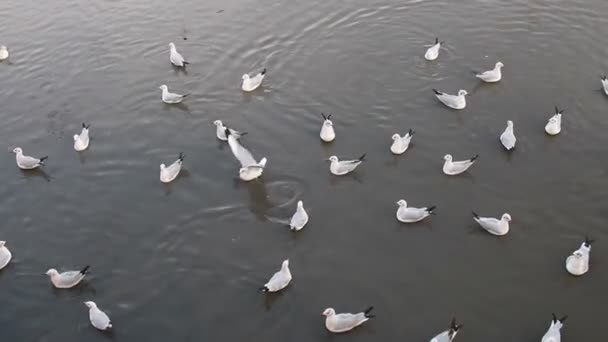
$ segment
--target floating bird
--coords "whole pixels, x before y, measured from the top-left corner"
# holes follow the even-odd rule
[[[353,329],[367,321],[375,316],[370,314],[374,306],[372,306],[365,310],[365,311],[354,314],[350,313],[343,313],[337,314],[333,308],[328,308],[321,314],[326,316],[325,325],[327,329],[331,332],[336,333],[340,333],[349,331]]]
[[[490,70],[480,73],[476,73],[476,77],[480,79],[485,82],[492,83],[500,81],[502,77],[501,68],[505,66],[502,62],[497,62],[495,65],[494,69]]]
[[[394,154],[399,155],[404,153],[408,148],[410,144],[412,137],[413,136],[415,132],[411,128],[408,133],[407,133],[402,137],[398,134],[394,134],[392,137],[393,142],[390,148],[391,152]]]
[[[450,328],[447,330],[437,335],[430,340],[430,342],[451,342],[455,337],[458,332],[463,326],[462,324],[457,324],[455,318],[453,318],[450,324]]]
[[[247,74],[242,75],[242,90],[246,92],[250,92],[253,91],[258,88],[261,84],[266,74],[266,70],[265,67],[262,71],[253,77],[251,77]]]
[[[297,208],[290,221],[290,229],[293,231],[298,231],[304,228],[304,227],[307,223],[309,219],[308,215],[306,211],[303,206],[303,202],[301,200],[297,202]]]
[[[282,262],[281,268],[278,272],[274,273],[270,279],[260,290],[264,292],[277,292],[287,287],[291,280],[292,280],[292,276],[289,267],[289,259],[287,259]]]
[[[396,214],[398,221],[406,223],[412,223],[421,221],[425,218],[434,213],[435,206],[420,208],[411,207],[407,207],[407,203],[403,198],[396,203],[399,207]]]
[[[0,47],[0,60],[4,60],[8,58],[9,57],[9,53],[7,47],[3,45],[1,46]]]
[[[516,142],[516,138],[514,134],[513,123],[513,121],[509,120],[507,122],[507,126],[505,130],[500,136],[500,141],[505,148],[506,149],[510,151],[511,150],[515,147]]]
[[[221,120],[215,120],[213,124],[216,126],[216,136],[219,140],[223,141],[227,141],[228,139],[225,132],[227,128],[228,127],[224,126]],[[247,132],[240,132],[233,129],[230,129],[230,134],[234,136],[234,137],[238,139],[242,136],[247,134]]]
[[[591,244],[595,241],[585,238],[585,241],[581,244],[580,248],[573,252],[566,260],[566,268],[569,273],[576,276],[580,276],[588,272],[589,268],[589,261],[591,248]]]
[[[60,273],[54,268],[49,269],[46,273],[49,276],[52,283],[56,288],[64,289],[71,288],[77,285],[82,281],[86,274],[90,266],[86,265],[82,270],[78,271],[68,271]]]
[[[48,157],[49,156],[45,156],[41,158],[36,158],[29,156],[24,156],[21,148],[17,147],[12,150],[16,155],[16,161],[17,165],[20,169],[27,170],[35,169],[43,165]]]
[[[83,303],[89,308],[89,318],[92,326],[99,330],[104,331],[112,327],[111,321],[107,315],[97,307],[96,303],[92,301],[88,301]]]
[[[444,156],[444,161],[443,172],[447,175],[457,175],[464,172],[474,164],[478,157],[478,155],[476,155],[471,158],[467,160],[461,161],[452,161],[452,155],[448,154]]]
[[[170,62],[174,65],[178,67],[184,67],[188,64],[190,64],[190,63],[186,61],[182,55],[178,52],[177,51],[174,43],[170,41],[169,45],[170,49]]]
[[[324,121],[323,122],[320,133],[320,137],[322,141],[326,142],[330,142],[334,140],[335,138],[335,132],[333,127],[333,123],[330,119],[332,114],[325,116],[324,113],[320,113]]]
[[[77,151],[83,151],[87,149],[89,145],[90,138],[89,137],[89,129],[90,125],[86,125],[85,123],[82,123],[82,129],[80,134],[75,134],[73,138],[74,138],[74,149]]]
[[[466,100],[465,96],[469,95],[466,90],[459,90],[457,95],[453,95],[447,94],[437,90],[438,89],[433,89],[436,97],[440,101],[445,105],[451,108],[459,110],[466,108]]]
[[[608,80],[607,76],[602,76],[601,81],[603,88],[604,91],[607,96],[608,94]],[[7,55],[8,57],[8,52]]]
[[[183,161],[185,156],[180,152],[178,159],[176,160],[170,165],[167,168],[164,163],[160,163],[160,181],[164,183],[169,183],[176,179],[179,174],[181,170]]]
[[[428,48],[424,56],[425,59],[430,61],[434,60],[438,58],[439,52],[441,45],[445,43],[442,40],[441,43],[437,37],[434,44]]]
[[[485,217],[481,217],[474,212],[472,212],[474,220],[484,229],[490,233],[490,234],[498,236],[502,236],[506,235],[509,231],[509,223],[511,220],[510,214],[506,213],[503,214],[500,220],[495,218]]]
[[[555,106],[555,113],[548,121],[548,122],[545,127],[545,132],[550,135],[556,135],[560,133],[561,131],[561,120],[563,112],[564,111],[557,108],[559,107]]]
[[[360,158],[355,160],[351,160],[339,161],[337,156],[332,156],[327,160],[331,162],[330,165],[330,172],[335,175],[344,175],[349,173],[355,170],[363,161],[366,155],[367,154],[363,154]]]
[[[8,265],[12,258],[12,254],[9,249],[5,246],[6,242],[4,241],[0,241],[0,270],[1,270]]]
[[[189,95],[190,94],[179,95],[181,94],[172,93],[168,91],[168,87],[164,84],[159,87],[162,91],[162,100],[164,103],[171,104],[176,104],[182,102],[185,97]]]
[[[256,161],[251,153],[246,148],[242,146],[237,138],[231,134],[229,129],[225,129],[225,133],[228,138],[228,143],[235,158],[241,163],[241,167],[239,171],[239,178],[245,181],[250,181],[261,176],[267,162],[267,158],[263,158],[258,162]]]
[[[552,313],[552,320],[550,326],[545,334],[542,338],[541,342],[561,342],[561,333],[560,331],[563,326],[563,322],[569,317],[566,315],[559,319],[557,319],[556,315]]]

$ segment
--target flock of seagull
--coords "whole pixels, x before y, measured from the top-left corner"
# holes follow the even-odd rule
[[[217,120],[212,123],[216,126],[216,138],[229,144],[231,152],[240,164],[239,178],[244,181],[253,181],[261,176],[267,164],[267,158],[256,160],[248,149],[241,144],[240,138],[247,134],[225,126],[222,121]],[[333,333],[340,333],[352,330],[375,316],[371,314],[372,306],[363,311],[356,313],[338,313],[332,308],[328,308],[321,313],[326,317],[324,326]],[[592,239],[585,238],[584,243],[566,259],[566,269],[571,275],[580,276],[588,272]],[[60,289],[68,289],[77,286],[86,276],[89,266],[82,269],[60,272],[53,268],[46,272],[53,286]],[[419,208],[410,206],[402,199],[396,202],[398,206],[396,217],[398,221],[405,223],[419,222],[432,215],[436,207],[432,206]],[[504,213],[500,219],[489,217],[482,217],[473,212],[473,219],[490,234],[498,236],[505,236],[509,231],[510,214]],[[287,287],[292,279],[288,258],[282,262],[280,270],[273,274],[260,290],[264,292],[278,292]],[[349,160],[341,160],[336,156],[329,157],[329,170],[333,175],[342,176],[352,172],[366,160],[364,153],[360,158]],[[476,162],[478,154],[466,160],[454,161],[450,154],[445,154],[442,172],[450,177],[464,173]],[[92,326],[102,331],[112,328],[112,324],[108,316],[92,301],[83,302],[89,309],[89,318]],[[436,98],[447,107],[458,110],[466,108],[467,90],[459,90],[457,95],[451,95],[433,88]],[[171,165],[160,164],[160,181],[164,183],[172,182],[180,173],[185,156],[181,153]],[[25,155],[20,147],[15,147],[16,163],[20,169],[31,170],[43,166],[48,157],[37,158]],[[411,129],[402,136],[394,133],[390,150],[392,154],[399,155],[405,153],[416,131]],[[300,199],[288,225],[292,231],[299,231],[305,227],[309,219],[303,203]],[[561,338],[560,331],[567,316],[558,318],[553,314],[549,327],[541,341],[546,342],[559,342]],[[243,74],[241,89],[246,92],[251,92],[260,87],[266,75],[266,68],[253,76]],[[330,115],[321,114],[323,121],[319,136],[323,142],[329,143],[335,140],[336,135]],[[517,140],[514,133],[513,121],[509,120],[506,128],[498,139],[507,151],[514,150]],[[90,144],[89,131],[90,125],[83,123],[80,134],[74,135],[74,150],[80,152],[86,150]],[[501,80],[503,63],[497,62],[492,70],[476,73],[476,77],[485,82],[493,83]],[[555,106],[555,114],[549,118],[545,128],[547,135],[558,135],[561,131],[561,119],[563,111]],[[450,323],[449,328],[432,338],[430,342],[451,342],[461,327],[454,318]],[[182,102],[189,94],[170,93],[165,84],[160,86],[162,103],[175,104]],[[177,50],[174,43],[169,43],[169,61],[176,67],[185,68],[189,63]],[[0,270],[7,266],[13,257],[4,240],[0,241]],[[437,59],[443,42],[436,38],[434,43],[426,51],[424,58],[430,61]],[[0,46],[0,61],[8,59],[9,53],[5,46]],[[608,94],[608,80],[605,75],[601,80],[604,93]]]

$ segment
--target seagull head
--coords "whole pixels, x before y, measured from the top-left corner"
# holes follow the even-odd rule
[[[213,123],[215,126],[220,127],[223,125],[222,121],[220,120],[215,120]]]
[[[74,141],[77,141],[79,137],[78,133],[77,135],[76,133],[73,137]]]
[[[57,270],[53,268],[49,269],[46,273],[46,275],[51,276],[51,277],[55,276],[59,274]]]
[[[162,85],[158,88],[164,91],[168,91],[168,87],[167,86],[163,84],[164,85]]]
[[[467,91],[465,90],[459,90],[458,92],[458,96],[465,96],[469,95]]]
[[[325,119],[324,124],[326,126],[333,126],[333,122],[328,118],[329,119]]]
[[[452,156],[450,154],[446,154],[444,157],[444,160],[447,162],[451,162],[452,160]]]
[[[160,164],[160,169],[163,170],[166,168],[166,165],[163,163]]]
[[[582,252],[578,250],[576,251],[572,254],[572,255],[577,258],[582,258],[584,256]]]
[[[96,308],[97,306],[95,302],[91,301],[87,301],[83,303],[89,308],[92,309],[92,308]]]
[[[242,80],[249,80],[249,78],[250,78],[248,74],[244,74],[242,77]]]
[[[505,212],[502,216],[501,220],[503,221],[507,221],[507,222],[511,221],[511,217],[510,214],[506,213]]]
[[[338,157],[336,156],[330,156],[328,160],[328,161],[333,162],[338,162]]]
[[[407,206],[407,202],[403,199],[401,199],[395,203],[400,207],[405,207]]]
[[[331,316],[335,315],[335,310],[332,308],[327,308],[327,310],[326,308],[322,314],[324,316]]]
[[[497,62],[495,66],[496,68],[500,68],[504,67],[504,64],[503,63],[499,61],[500,62]]]
[[[550,123],[553,124],[557,124],[557,120],[558,122],[557,118],[553,117],[552,116],[549,120]],[[557,115],[559,115],[558,113]]]
[[[22,153],[22,149],[19,147],[17,147],[13,149],[12,152],[15,153]]]
[[[171,43],[170,41],[169,46],[171,49],[175,49],[175,45],[172,41]]]
[[[0,241],[0,248],[4,247],[4,246],[6,243],[6,241]]]
[[[392,140],[397,140],[401,138],[399,134],[393,134],[392,136]]]

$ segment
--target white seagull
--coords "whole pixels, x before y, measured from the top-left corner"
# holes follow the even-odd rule
[[[77,285],[82,281],[86,274],[90,266],[86,265],[82,270],[78,271],[68,271],[60,273],[54,268],[49,269],[45,274],[49,276],[52,283],[56,288],[66,289],[71,288]]]
[[[80,134],[76,134],[73,136],[74,140],[74,149],[77,151],[83,151],[87,149],[89,145],[90,140],[89,135],[89,129],[90,125],[86,125],[85,123],[82,123],[82,129]]]
[[[231,134],[230,130],[226,128],[225,132],[228,137],[228,143],[235,158],[240,162],[241,166],[239,173],[240,180],[249,181],[253,180],[261,176],[268,160],[264,157],[258,163],[251,153],[246,148],[242,146],[237,138]]]
[[[219,140],[223,141],[227,141],[228,139],[226,135],[226,131],[227,127],[223,124],[221,120],[216,120],[212,123],[216,126],[216,136]],[[242,136],[247,134],[247,132],[240,132],[233,129],[230,129],[230,134],[234,136],[234,137],[238,139]]]
[[[160,164],[160,181],[164,183],[169,183],[176,179],[179,174],[181,170],[183,161],[185,156],[180,152],[178,159],[176,160],[170,165],[168,167],[163,163]]]
[[[416,132],[411,129],[402,137],[397,133],[392,136],[392,138],[393,142],[390,148],[390,151],[394,154],[399,155],[404,153],[408,148],[410,144],[413,135]]]
[[[438,58],[439,52],[441,45],[445,42],[441,41],[441,43],[437,37],[434,44],[428,48],[424,56],[426,60],[432,61]]]
[[[300,199],[297,203],[297,207],[296,211],[291,218],[290,223],[290,229],[293,231],[298,231],[304,228],[304,227],[307,223],[309,219],[308,215],[306,211],[303,206],[303,203]]]
[[[480,79],[485,82],[492,83],[500,81],[502,77],[501,68],[505,66],[502,62],[497,62],[495,65],[494,69],[490,70],[480,73],[476,73],[476,77]]]
[[[242,75],[242,87],[241,87],[243,91],[248,92],[254,91],[256,89],[260,86],[266,74],[266,70],[265,67],[262,71],[253,77],[251,77],[247,74]]]
[[[576,276],[580,276],[588,272],[589,268],[589,262],[592,240],[587,239],[581,244],[580,248],[573,252],[566,260],[566,268],[569,273]]]
[[[278,272],[274,273],[272,277],[269,280],[260,290],[264,292],[277,292],[287,287],[291,280],[292,280],[292,276],[289,267],[289,259],[287,259],[282,262],[281,268]]]
[[[330,118],[331,118],[332,113],[326,116],[322,112],[321,115],[324,121],[323,122],[320,132],[320,137],[322,141],[327,142],[332,142],[335,138],[335,132],[333,127],[333,123]]]
[[[471,158],[467,160],[459,161],[453,161],[451,154],[446,154],[444,157],[444,161],[443,172],[447,175],[456,175],[460,174],[464,172],[474,164],[478,157],[478,155],[476,155]]]
[[[431,339],[430,342],[451,342],[455,337],[458,332],[463,326],[462,324],[457,324],[455,318],[453,318],[450,324],[450,328],[447,330],[442,332]]]
[[[17,147],[12,150],[16,155],[16,161],[17,165],[20,169],[27,170],[35,169],[43,165],[48,157],[46,156],[40,158],[36,158],[29,156],[25,156],[21,148]]]
[[[514,134],[513,121],[509,120],[507,122],[507,126],[505,130],[500,136],[500,140],[502,144],[505,148],[506,149],[510,151],[511,150],[515,147],[516,142],[516,138]]]
[[[545,132],[550,135],[556,135],[560,133],[561,131],[561,121],[562,115],[564,110],[560,110],[556,105],[555,108],[555,113],[548,121],[548,122],[545,127]]]
[[[6,242],[4,241],[0,241],[0,270],[7,266],[9,262],[10,262],[12,258],[12,254],[9,249],[5,246]]]
[[[333,174],[338,176],[347,174],[355,170],[363,161],[366,155],[364,153],[361,157],[355,160],[351,160],[339,161],[338,156],[332,156],[327,160],[331,162],[330,165],[330,172]]]
[[[3,45],[1,46],[0,47],[0,60],[4,60],[8,58],[9,57],[9,53],[7,47]]]
[[[326,316],[325,325],[327,329],[331,332],[336,333],[340,333],[349,331],[353,329],[367,321],[375,316],[370,314],[374,306],[372,306],[365,310],[365,311],[354,314],[350,313],[343,313],[337,314],[333,308],[328,308],[321,314]]]
[[[552,313],[552,320],[550,326],[547,331],[542,338],[541,342],[561,342],[561,333],[560,331],[563,326],[563,322],[569,317],[566,315],[559,319],[557,319],[556,315]]]
[[[509,231],[509,223],[511,220],[510,214],[506,213],[503,214],[500,220],[495,218],[485,217],[481,217],[474,212],[472,212],[474,220],[484,229],[490,233],[490,234],[498,236],[502,236],[506,235]]]
[[[603,88],[604,91],[607,96],[608,94],[608,80],[607,76],[602,76],[601,81]]]
[[[104,331],[112,327],[111,321],[107,315],[97,307],[96,303],[92,301],[88,301],[83,303],[89,308],[89,318],[92,326],[99,330]]]
[[[169,104],[176,104],[182,102],[185,97],[189,95],[190,94],[179,95],[181,94],[173,93],[169,92],[167,86],[163,84],[159,87],[162,91],[162,97],[161,97],[163,102]]]
[[[398,221],[406,223],[412,223],[421,221],[425,218],[434,213],[435,206],[425,207],[423,208],[407,207],[407,202],[403,199],[401,199],[396,203],[399,207],[396,213]]]
[[[178,67],[184,67],[188,64],[189,64],[179,52],[178,53],[175,46],[176,45],[172,42],[169,43],[170,51],[170,62],[174,65]]]
[[[459,90],[457,95],[450,95],[433,88],[436,97],[440,101],[445,105],[453,109],[457,109],[458,110],[466,108],[466,98],[464,97],[468,96],[467,90]]]

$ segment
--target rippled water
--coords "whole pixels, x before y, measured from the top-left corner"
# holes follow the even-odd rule
[[[6,0],[0,2],[0,42],[11,49],[10,62],[0,63],[0,145],[7,149],[0,165],[0,236],[14,253],[13,263],[0,273],[0,332],[3,341],[92,341],[106,338],[89,326],[84,300],[95,300],[114,320],[113,340],[127,341],[322,341],[343,338],[352,341],[425,341],[446,328],[453,314],[465,324],[458,341],[539,341],[553,313],[571,315],[563,331],[565,341],[597,340],[605,335],[600,316],[607,305],[608,255],[605,209],[608,205],[606,171],[607,97],[600,92],[599,76],[608,72],[607,1],[304,1],[60,1],[42,2]],[[237,182],[237,165],[228,148],[215,139],[212,123],[216,118],[250,134],[243,141],[257,156],[270,159],[262,182]],[[375,304],[377,318],[344,337],[332,336],[324,330],[322,310],[331,305],[339,311],[356,311]],[[70,291],[54,291],[43,274],[49,267],[74,268],[92,264],[92,273],[85,285]],[[578,280],[565,273],[563,262],[587,234],[595,238],[591,272]],[[505,238],[493,238],[479,229],[470,218],[470,210],[497,217],[507,210],[513,217],[511,234]],[[403,226],[395,220],[396,201],[402,197],[414,206],[437,205],[437,215],[421,224]],[[255,291],[279,266],[283,258],[290,258],[294,281],[284,293],[267,297]],[[369,160],[353,176],[332,178],[324,161],[331,154],[353,158],[367,151]],[[448,178],[441,174],[442,156],[448,152],[460,159],[479,152],[480,160],[466,175]],[[433,98],[431,87],[453,92],[463,88],[472,93],[467,110],[457,112],[446,109]],[[158,164],[173,160],[181,150],[186,154],[186,173],[166,187],[158,181]],[[43,172],[20,172],[10,151],[16,145],[29,154],[50,156]],[[263,89],[247,95],[238,90],[241,74],[264,67],[269,70]],[[388,149],[392,133],[416,129],[414,144],[403,156],[393,158]],[[479,85],[470,70],[490,68],[498,59],[505,64],[503,82],[492,85]],[[284,226],[301,198],[312,216],[306,229],[294,235]],[[509,118],[514,121],[519,146],[513,154],[503,153],[497,139]],[[542,130],[555,104],[566,109],[562,134],[548,138]],[[338,139],[327,146],[319,141],[320,112],[333,113]],[[74,153],[71,140],[83,121],[91,124],[92,146],[83,154]],[[159,85],[165,83],[174,91],[192,93],[182,107],[161,104]],[[167,56],[170,40],[192,62],[186,73],[172,69]],[[421,57],[436,35],[447,43],[439,59],[431,64]]]

